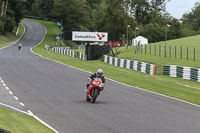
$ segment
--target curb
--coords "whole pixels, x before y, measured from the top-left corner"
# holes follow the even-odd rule
[[[1,48],[0,47],[0,51],[2,49],[4,49],[8,47],[12,46],[20,40],[22,40],[20,39],[24,36],[25,32],[25,26],[21,23],[24,28],[24,32],[23,33],[18,40],[14,41],[10,43],[5,44],[3,45],[8,45],[8,46]]]
[[[29,110],[27,110],[27,112],[21,110],[6,104],[0,103],[0,105],[1,105],[8,108],[12,109],[21,113],[23,113],[32,117],[38,121],[42,124],[44,125],[55,132],[56,133],[60,133],[58,131],[49,125],[45,122],[35,115]],[[21,40],[21,39],[24,35],[26,30],[25,26],[22,24],[24,28],[24,31],[20,38],[11,45],[1,48],[0,47],[0,51],[2,49],[4,49],[8,47],[12,46],[17,43],[17,42]],[[36,45],[37,47],[40,43],[41,45],[41,43],[44,39],[46,35],[47,31],[46,27],[44,26],[46,30],[45,34],[42,40],[39,44]],[[31,48],[32,50],[32,47]]]

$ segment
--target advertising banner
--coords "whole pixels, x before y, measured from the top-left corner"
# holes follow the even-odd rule
[[[85,41],[100,42],[107,42],[108,40],[108,33],[106,32],[85,32],[73,31],[72,34],[72,40],[75,41]]]

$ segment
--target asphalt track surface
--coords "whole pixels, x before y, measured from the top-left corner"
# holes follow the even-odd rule
[[[10,47],[0,50],[0,75],[7,85],[25,106],[23,110],[31,110],[36,115],[61,133],[131,133],[200,133],[200,108],[189,104],[151,93],[131,87],[126,86],[106,79],[106,85],[105,89],[98,98],[96,103],[92,104],[85,101],[84,87],[90,74],[70,67],[65,66],[50,60],[45,59],[30,52],[30,48],[39,43],[42,39],[45,33],[45,28],[38,23],[29,21],[22,21],[26,29],[25,34],[19,42]],[[23,45],[20,51],[17,49],[17,45],[20,41]],[[18,107],[15,102],[10,102],[11,105]]]

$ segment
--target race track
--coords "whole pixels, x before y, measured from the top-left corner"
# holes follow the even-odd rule
[[[87,103],[85,100],[84,86],[88,82],[87,79],[90,74],[76,69],[71,68],[43,58],[31,52],[30,48],[38,44],[42,39],[45,33],[45,29],[41,24],[25,20],[21,22],[25,25],[26,31],[21,40],[13,46],[0,50],[0,75],[7,85],[26,107],[21,108],[25,111],[30,110],[36,115],[61,133],[141,133],[200,133],[200,108],[189,104],[158,95],[131,87],[120,84],[112,81],[106,80],[106,85],[105,90],[98,98],[96,104]],[[17,45],[20,41],[23,45],[21,51],[17,50]],[[13,106],[19,107],[13,101]]]

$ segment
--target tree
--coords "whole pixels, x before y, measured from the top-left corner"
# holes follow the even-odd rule
[[[54,0],[40,0],[39,6],[39,10],[42,16],[44,17],[48,17],[49,15],[49,14],[53,8],[53,6]]]
[[[139,34],[147,38],[148,38],[148,39],[150,43],[155,42],[157,42],[163,40],[164,42],[165,36],[165,27],[162,26],[155,23],[150,23],[146,25],[145,26],[140,28],[141,29]]]
[[[110,1],[106,1],[107,6],[105,18],[104,16],[103,21],[104,24],[102,28],[99,29],[102,31],[107,31],[109,34],[109,40],[116,41],[118,41],[122,35],[126,33],[126,28],[128,24],[129,17],[126,13],[122,3],[118,0],[108,0]]]
[[[190,13],[187,13],[183,15],[183,23],[187,26],[191,28],[196,31],[200,30],[199,26],[200,28],[200,2],[197,2],[195,5],[195,6]]]
[[[21,22],[20,21],[24,16],[23,12],[24,14],[23,10],[24,12],[25,6],[25,2],[22,0],[11,0],[13,1],[9,1],[9,7],[12,8],[10,9],[14,11],[14,16],[16,21],[16,25],[19,25],[17,24]]]
[[[51,13],[51,17],[52,17],[61,21],[61,19],[64,26],[65,31],[71,31],[75,30],[86,29],[88,27],[88,23],[89,19],[88,12],[86,6],[86,2],[81,0],[67,0],[69,1],[61,0],[57,0],[53,2],[55,3],[54,4],[53,9]]]
[[[130,9],[127,11],[131,14],[130,15],[134,16],[138,23],[139,24],[147,24],[151,22],[152,20],[153,19],[158,15],[165,11],[166,3],[170,1],[171,0],[126,0],[130,2],[125,2],[128,3],[128,7],[126,8]]]

